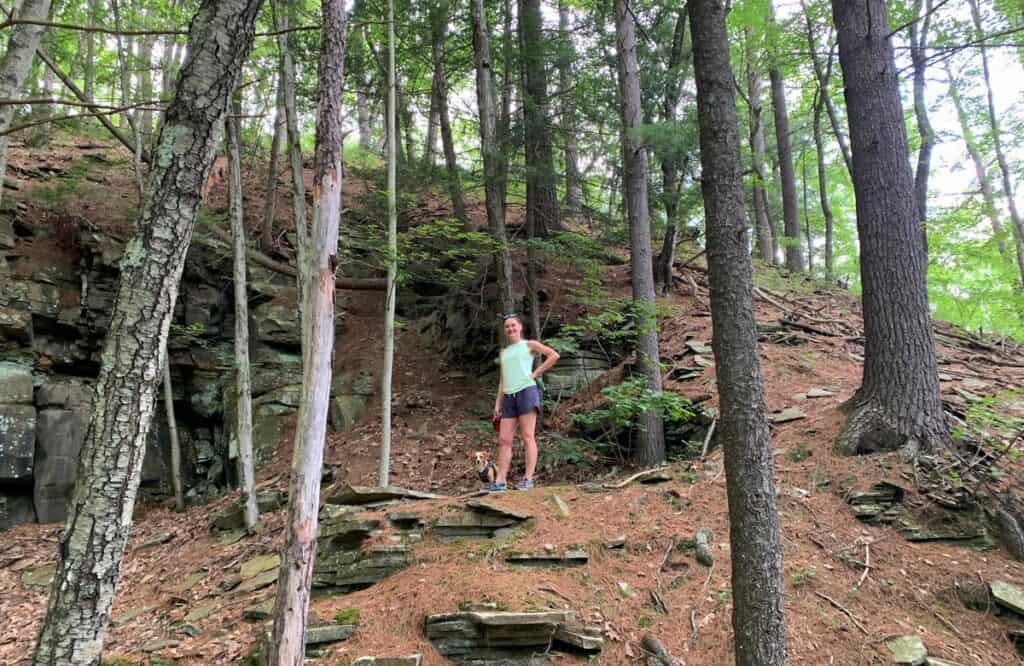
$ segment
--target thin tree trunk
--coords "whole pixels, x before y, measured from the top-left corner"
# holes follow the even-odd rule
[[[995,108],[993,89],[992,89],[988,56],[985,49],[980,49],[987,95],[987,107],[991,130],[991,137],[1003,183],[1003,189],[1011,219],[1019,270],[1021,274],[1022,286],[1024,286],[1024,222],[1017,208],[1012,179],[1012,173],[1002,146],[1001,130]],[[984,34],[977,0],[969,0],[974,26],[978,36]]]
[[[828,196],[828,186],[826,170],[826,161],[821,130],[821,118],[824,102],[824,96],[819,94],[814,110],[813,125],[813,135],[815,144],[818,182],[820,202],[825,223],[825,261],[826,281],[831,283],[835,280],[834,265],[834,237],[834,218]]]
[[[983,210],[991,225],[994,239],[1000,254],[1005,259],[1011,259],[1005,240],[1005,230],[1002,225],[996,205],[995,198],[988,172],[979,144],[973,133],[968,116],[965,110],[959,88],[951,68],[947,60],[945,67],[949,83],[949,96],[953,103],[956,110],[965,145],[972,162],[982,195]],[[1024,284],[1024,266],[1021,266],[1021,280]]]
[[[444,56],[444,43],[447,37],[448,11],[448,0],[438,0],[431,18],[432,50],[437,110],[439,117],[443,148],[446,162],[448,186],[455,217],[465,226],[469,224],[462,193],[461,178],[457,161],[449,115],[448,98],[448,87]]]
[[[166,360],[166,343],[181,275],[205,179],[213,163],[231,91],[235,88],[250,45],[261,0],[208,0],[201,5],[190,32],[189,60],[166,112],[158,145],[161,158],[154,163],[150,178],[149,196],[140,218],[136,237],[128,243],[121,264],[121,276],[104,348],[95,401],[81,452],[79,470],[64,532],[61,537],[56,572],[33,662],[36,666],[98,665],[122,558],[131,527],[132,511],[139,483],[145,444],[155,409],[160,373]]]
[[[140,38],[139,59],[141,69],[140,76],[140,94],[142,101],[151,101],[154,97],[152,70],[153,64],[153,50],[157,36],[148,35]],[[138,130],[142,136],[142,143],[148,149],[151,145],[153,130],[153,111],[148,109],[139,112],[139,126]]]
[[[331,378],[334,337],[334,297],[342,187],[342,145],[343,137],[341,95],[344,84],[345,13],[343,0],[323,0],[322,5],[321,51],[318,72],[318,108],[314,173],[313,240],[307,272],[316,282],[310,286],[305,325],[310,328],[303,357],[303,390],[293,452],[288,520],[278,580],[273,630],[270,648],[270,663],[280,666],[301,666],[304,662],[306,620],[310,596],[316,541],[319,495]]]
[[[798,273],[805,270],[801,251],[799,218],[788,113],[785,96],[784,82],[777,62],[773,62],[769,70],[769,74],[781,181],[785,244],[785,263],[788,271]],[[774,22],[774,16],[770,20]]]
[[[708,273],[711,290],[712,336],[721,413],[718,437],[723,441],[731,544],[732,617],[736,666],[783,666],[788,662],[783,604],[782,555],[775,499],[772,452],[758,356],[756,323],[754,315],[752,266],[749,255],[736,112],[723,0],[692,0],[688,3],[693,41],[702,170],[702,187],[706,216]]]
[[[423,162],[424,168],[432,170],[436,164],[438,123],[437,100],[438,95],[437,86],[437,73],[435,64],[435,70],[431,82],[431,87],[429,105],[427,128],[423,152]],[[443,50],[443,45],[437,45],[432,42],[432,52],[435,50]]]
[[[165,359],[163,371],[163,382],[164,404],[170,442],[171,466],[171,475],[176,511],[181,512],[185,510],[181,460],[181,450],[173,402],[173,389],[170,368],[170,359],[165,349]]]
[[[756,56],[753,44],[751,27],[744,30],[745,40],[747,97],[749,114],[749,136],[754,177],[752,194],[759,259],[769,265],[774,265],[776,261],[773,249],[773,228],[766,193],[768,178],[765,165],[765,156],[766,152],[763,123],[763,109],[761,99],[762,86],[755,61]]]
[[[519,26],[524,86],[523,92],[527,204],[526,217],[534,217],[534,228],[538,236],[545,237],[554,231],[562,229],[559,219],[559,213],[548,110],[546,54],[541,7],[541,0],[519,0]]]
[[[494,256],[500,305],[504,312],[512,312],[515,306],[512,291],[512,268],[505,223],[503,199],[504,195],[503,181],[505,170],[504,159],[497,134],[494,101],[492,93],[491,64],[488,41],[488,30],[483,0],[471,0],[471,14],[477,98],[480,122],[481,149],[484,173],[485,201],[489,230],[497,245]]]
[[[863,292],[865,355],[862,385],[850,403],[852,411],[835,445],[836,453],[853,454],[904,448],[911,452],[947,444],[950,439],[939,394],[938,373],[926,282],[927,254],[919,227],[913,176],[907,156],[908,143],[884,0],[857,2],[833,0],[833,13],[838,36],[854,160],[854,177]]]
[[[118,60],[121,101],[121,106],[128,106],[131,102],[131,72],[128,61],[131,49],[131,37],[124,37],[120,31],[124,29],[122,22],[118,0],[110,0],[114,21],[115,28],[118,32],[115,36],[116,51]],[[132,111],[127,111],[119,114],[119,123],[122,128],[126,126],[130,127],[134,133],[138,130],[133,124]]]
[[[911,56],[913,67],[914,110],[921,141],[919,149],[915,178],[915,200],[918,208],[919,222],[922,233],[927,240],[927,201],[931,154],[936,141],[935,133],[929,121],[925,95],[927,60],[928,33],[932,11],[932,0],[915,0],[914,7],[915,20],[911,22]]]
[[[502,71],[501,106],[497,138],[503,157],[500,162],[502,171],[500,175],[501,203],[503,211],[506,205],[506,200],[508,173],[508,165],[513,151],[514,141],[512,135],[512,120],[511,111],[515,77],[512,54],[513,17],[511,0],[503,0]],[[493,77],[489,75],[492,80],[491,84],[493,88]],[[510,307],[506,312],[512,311]]]
[[[647,191],[647,163],[646,150],[637,132],[641,124],[641,98],[639,65],[636,52],[636,29],[634,17],[624,0],[615,0],[616,41],[619,59],[621,110],[623,125],[623,146],[627,200],[631,245],[631,273],[634,308],[637,319],[639,364],[647,382],[647,389],[655,396],[660,395],[662,388],[651,252],[651,243]],[[635,455],[638,463],[647,466],[662,463],[665,458],[663,424],[661,411],[655,408],[646,410],[642,415]]]
[[[45,122],[34,126],[30,143],[33,148],[42,148],[49,145],[52,123]],[[54,77],[52,70],[45,68],[44,71],[41,93],[41,97],[47,99],[51,98],[53,89]],[[48,112],[45,108],[39,110],[39,117],[45,117]],[[59,105],[55,105],[52,112],[56,114],[61,112]],[[36,115],[35,108],[33,114]]]
[[[388,61],[387,70],[388,93],[387,98],[388,147],[387,152],[387,206],[388,210],[387,261],[387,284],[384,329],[384,355],[382,373],[382,431],[379,464],[378,485],[386,488],[390,482],[390,461],[392,433],[392,399],[395,329],[394,322],[397,297],[397,188],[396,165],[397,160],[396,139],[396,80],[395,57],[394,0],[387,0]],[[435,82],[438,82],[438,72],[443,72],[443,57],[439,56],[440,44],[435,31],[438,19],[435,15],[432,25],[435,66]],[[437,100],[446,95],[446,91],[437,87]],[[442,15],[446,17],[446,8]]]
[[[233,239],[234,255],[235,337],[234,341],[236,385],[236,416],[235,433],[238,455],[238,469],[244,500],[244,518],[246,530],[250,533],[255,532],[259,517],[255,491],[255,478],[252,433],[253,429],[249,351],[246,245],[242,189],[240,116],[241,112],[240,93],[236,92],[233,107],[234,117],[229,118],[226,125],[228,144],[229,212]]]
[[[34,55],[40,43],[45,27],[37,25],[19,24],[12,28],[6,50],[0,62],[0,99],[14,99],[20,96],[31,66]],[[50,9],[50,0],[24,0],[17,15],[20,20],[47,21]],[[0,136],[0,200],[2,200],[2,184],[6,171],[8,136]],[[15,105],[2,105],[0,109],[0,132],[6,132],[10,127],[16,107]]]
[[[278,85],[276,86],[274,127],[270,150],[269,161],[266,182],[265,208],[261,228],[261,238],[260,245],[266,251],[273,246],[274,242],[273,230],[276,213],[279,167],[280,145],[287,132],[286,112],[284,106],[284,93],[281,72],[279,67],[278,76]]]
[[[655,283],[663,293],[671,292],[673,285],[673,268],[677,238],[679,200],[682,182],[681,166],[685,168],[686,160],[682,165],[672,152],[661,160],[663,195],[663,203],[666,215],[666,229],[661,250],[654,261],[654,275]],[[662,104],[662,122],[673,124],[676,120],[676,111],[681,93],[684,74],[683,67],[689,58],[684,48],[686,40],[686,9],[680,9],[677,16],[668,66],[669,79]]]
[[[310,302],[309,291],[313,277],[311,273],[310,246],[311,241],[306,218],[305,192],[303,176],[301,141],[296,104],[296,69],[290,46],[288,28],[290,21],[286,8],[275,6],[276,21],[280,61],[280,83],[283,89],[286,124],[287,147],[292,183],[292,200],[296,242],[298,274],[297,280],[302,336],[302,347],[304,357],[309,346],[308,334],[311,329],[307,321],[307,309]]]
[[[566,189],[565,204],[571,215],[576,216],[580,215],[581,179],[578,166],[579,156],[578,144],[576,134],[577,130],[574,83],[572,68],[576,56],[571,34],[569,10],[564,0],[559,0],[559,35],[561,43],[561,56],[559,60],[559,85],[561,100],[561,127],[564,138],[565,185]]]
[[[365,89],[368,84],[365,79],[359,81],[359,87],[356,92],[358,135],[359,147],[368,152],[371,148],[372,142],[372,135],[370,118],[369,97]]]
[[[853,161],[849,146],[843,131],[840,120],[829,91],[831,75],[832,51],[829,52],[828,65],[827,69],[823,69],[817,50],[817,43],[815,38],[812,18],[805,0],[800,0],[806,23],[810,58],[824,103],[848,173],[852,183],[853,175]]]
[[[813,239],[811,223],[809,215],[808,196],[808,189],[807,154],[806,137],[801,152],[801,163],[802,179],[801,179],[803,212],[806,242],[808,250],[807,261],[807,271],[809,275],[813,275],[814,266],[813,261],[814,250],[813,245]]]
[[[86,97],[91,100],[94,94],[95,72],[95,33],[88,31],[82,35],[85,42],[85,57],[83,77],[83,89]],[[87,27],[93,28],[97,19],[99,0],[87,0]]]

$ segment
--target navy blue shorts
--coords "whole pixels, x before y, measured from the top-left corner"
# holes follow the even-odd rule
[[[501,416],[503,419],[510,418],[516,418],[521,415],[528,414],[531,410],[535,410],[539,413],[541,409],[541,398],[539,386],[533,385],[512,394],[503,394],[501,401]]]

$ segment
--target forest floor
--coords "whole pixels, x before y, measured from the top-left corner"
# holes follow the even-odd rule
[[[327,620],[346,607],[360,609],[359,630],[315,663],[338,664],[360,656],[422,653],[425,664],[446,664],[425,636],[424,619],[429,614],[457,611],[462,603],[488,601],[508,610],[571,608],[605,635],[601,663],[631,663],[641,656],[640,638],[650,632],[686,665],[732,663],[729,527],[721,447],[714,447],[704,460],[677,461],[670,466],[671,481],[656,485],[632,484],[595,493],[567,478],[608,481],[631,473],[617,468],[541,471],[535,490],[500,495],[495,502],[533,515],[532,527],[504,540],[442,542],[429,536],[414,546],[412,565],[372,587],[346,595],[315,598],[310,613]],[[1001,549],[979,551],[945,542],[908,543],[895,528],[858,522],[846,498],[885,479],[913,491],[913,470],[895,454],[848,458],[834,457],[830,450],[844,418],[839,406],[858,388],[863,347],[858,299],[845,291],[771,277],[766,270],[755,308],[764,330],[759,355],[769,411],[798,408],[804,417],[772,425],[772,436],[782,540],[790,662],[794,664],[872,664],[893,662],[884,641],[899,635],[919,635],[932,657],[958,665],[1015,663],[1019,658],[997,613],[965,610],[953,588],[957,580],[1007,581],[1024,587],[1024,568]],[[165,506],[140,505],[121,577],[105,651],[143,664],[151,652],[183,664],[237,664],[258,640],[262,624],[243,621],[242,610],[273,596],[272,587],[250,592],[224,591],[221,583],[254,557],[279,550],[286,511],[265,514],[262,534],[223,544],[209,530],[210,515],[235,500],[233,496],[177,514]],[[445,494],[444,498],[399,505],[428,519],[458,509],[478,485],[471,453],[494,447],[493,437],[482,428],[495,389],[433,355],[411,321],[396,343],[392,484]],[[59,525],[26,525],[5,532],[0,546],[0,664],[18,664],[29,654],[45,610],[47,588],[23,585],[24,575],[54,562]],[[686,372],[668,372],[667,388],[711,408],[717,404],[713,368],[695,364],[692,343],[711,343],[706,277],[698,264],[681,270],[679,288],[665,300],[674,307],[662,324],[662,354]],[[974,396],[992,395],[1024,385],[1020,349],[989,341],[978,349],[942,323],[938,342],[944,395],[954,408]],[[377,369],[382,353],[382,295],[366,292],[352,296],[344,335],[337,340],[336,367]],[[324,457],[341,483],[374,485],[380,428],[375,404],[359,427],[329,436]],[[586,548],[590,562],[579,568],[518,568],[504,561],[505,550],[542,551],[546,546]],[[674,546],[703,527],[712,530],[715,565],[707,569]],[[291,437],[285,436],[277,458],[258,473],[258,485],[286,490]],[[589,408],[596,394],[592,391],[560,406],[548,424],[564,427],[571,412]],[[628,267],[607,269],[604,286],[612,293],[629,293]],[[624,549],[606,549],[605,540],[625,535]],[[194,637],[180,631],[186,621],[199,630]],[[557,445],[550,436],[541,435],[541,447]]]

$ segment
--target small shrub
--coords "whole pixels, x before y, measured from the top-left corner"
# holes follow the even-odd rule
[[[360,608],[349,607],[341,610],[336,613],[334,618],[337,625],[356,625],[360,623]]]

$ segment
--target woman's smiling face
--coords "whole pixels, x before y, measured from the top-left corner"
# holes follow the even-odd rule
[[[504,332],[507,338],[512,342],[517,342],[521,338],[522,332],[522,326],[519,320],[515,317],[510,317],[504,320],[503,326]]]

